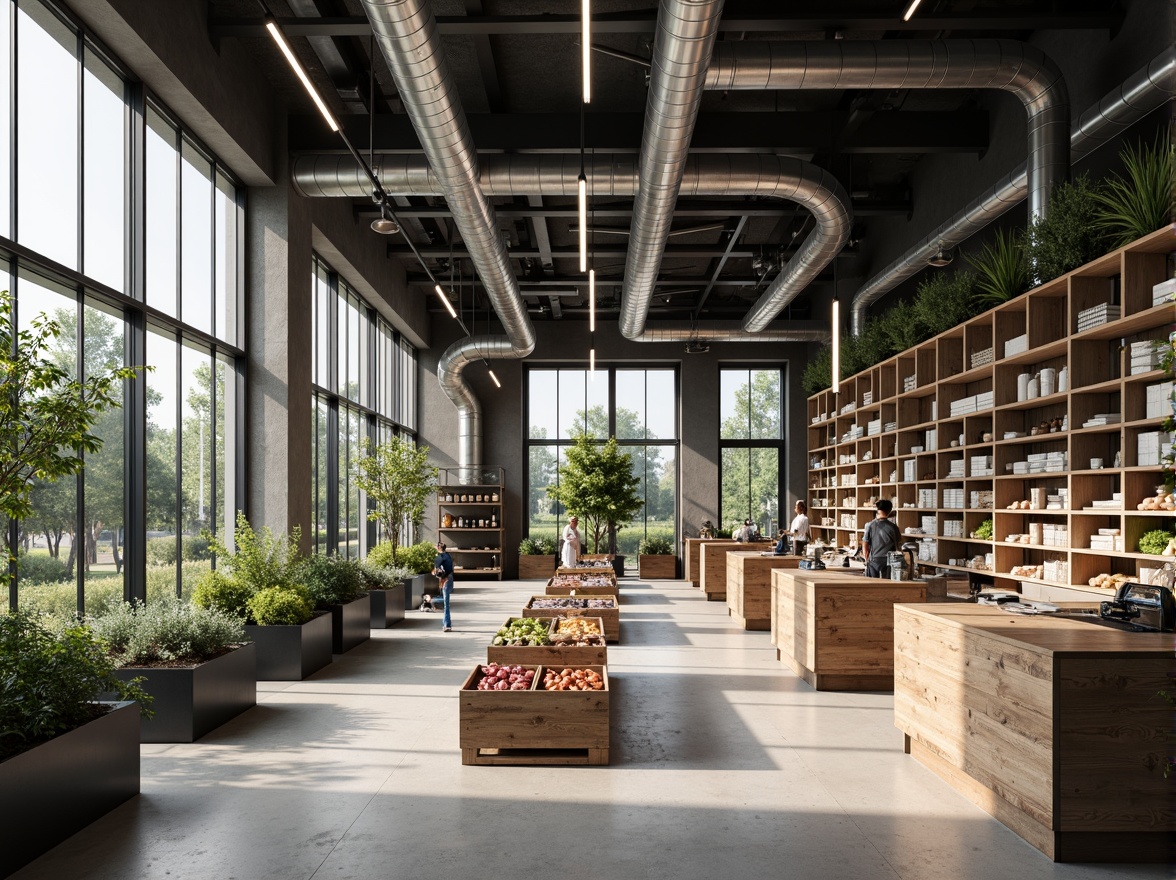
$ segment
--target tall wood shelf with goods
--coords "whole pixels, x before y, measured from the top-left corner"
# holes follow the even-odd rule
[[[919,542],[922,566],[991,575],[998,585],[1044,599],[1088,599],[1113,592],[1112,576],[1145,579],[1171,557],[1162,557],[1154,535],[1139,546],[1147,533],[1174,530],[1176,509],[1162,464],[1173,444],[1163,425],[1172,415],[1172,373],[1161,365],[1162,352],[1171,350],[1174,313],[1171,261],[1176,245],[1172,229],[1167,227],[1058,277],[841,382],[839,394],[824,390],[808,398],[809,515],[820,536],[845,547],[857,543],[879,497],[893,500],[896,522],[906,539]]]
[[[469,468],[455,467],[441,469],[438,490],[438,513],[437,532],[453,558],[456,577],[487,576],[501,580],[503,576],[503,513],[504,497],[503,468],[490,466],[479,468],[471,472]]]

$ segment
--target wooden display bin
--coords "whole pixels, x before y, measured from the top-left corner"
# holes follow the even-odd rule
[[[487,646],[487,662],[503,664],[522,665],[543,664],[553,666],[575,666],[595,665],[602,666],[607,663],[607,648],[603,636],[599,645],[577,646],[546,645],[542,646]],[[605,631],[603,621],[596,619],[603,635]],[[509,618],[503,625],[509,625],[517,618]],[[550,625],[554,628],[557,619],[553,618]]]
[[[715,539],[685,538],[684,567],[684,577],[696,587],[701,587],[701,555],[702,547],[712,545],[720,545],[747,546],[727,539]]]
[[[638,558],[638,576],[642,579],[675,579],[677,575],[677,557],[669,554],[641,554]]]
[[[729,615],[746,630],[767,631],[771,629],[772,610],[771,591],[771,577],[774,569],[797,569],[802,557],[767,555],[759,551],[733,551],[727,553],[726,601]]]
[[[708,541],[700,547],[701,565],[700,585],[708,601],[726,601],[726,579],[727,573],[726,558],[727,552],[771,549],[774,545],[767,542],[757,543],[714,541]]]
[[[589,585],[581,584],[577,586],[565,586],[552,583],[554,577],[548,581],[544,593],[549,596],[570,596],[574,590],[576,595],[591,596],[600,596],[605,595],[619,598],[620,592],[615,580],[610,585]]]
[[[552,598],[545,596],[534,596],[529,599],[520,616],[525,617],[548,619],[559,617],[581,617],[600,618],[603,624],[606,640],[614,643],[619,641],[619,606],[615,597],[592,597],[612,600],[612,607],[575,609],[576,608],[532,608],[535,599],[541,599]]]
[[[519,579],[548,579],[556,567],[556,555],[522,555],[518,556],[519,562],[518,575]]]
[[[459,742],[462,752],[462,763],[468,765],[537,764],[567,764],[607,765],[609,760],[610,696],[607,667],[602,665],[583,665],[578,667],[595,671],[604,678],[604,689],[599,691],[546,691],[542,689],[543,666],[537,666],[533,688],[527,691],[478,691],[475,686],[483,676],[481,666],[476,666],[462,685],[459,695]]]

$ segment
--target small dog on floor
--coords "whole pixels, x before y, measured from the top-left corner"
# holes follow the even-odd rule
[[[419,610],[423,612],[433,612],[434,610],[432,603],[432,596],[428,594],[423,594],[422,601]]]

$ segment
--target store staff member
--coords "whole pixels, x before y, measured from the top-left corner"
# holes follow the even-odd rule
[[[901,537],[898,527],[889,519],[894,506],[888,499],[880,499],[876,505],[876,518],[866,525],[863,536],[862,547],[866,562],[865,573],[867,577],[880,578],[890,578],[890,569],[887,554],[898,550]]]
[[[789,529],[782,533],[792,537],[793,553],[799,556],[803,555],[807,543],[811,540],[810,531],[810,522],[807,516],[807,506],[803,500],[798,500],[795,505],[795,516],[790,525]],[[775,552],[780,555],[783,551],[782,546],[784,542],[782,537],[780,542]]]

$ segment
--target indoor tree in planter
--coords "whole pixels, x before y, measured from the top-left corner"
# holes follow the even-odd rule
[[[429,446],[415,446],[411,441],[394,436],[389,442],[374,446],[368,441],[364,454],[356,464],[356,484],[366,495],[373,508],[367,518],[379,524],[391,545],[391,558],[393,563],[402,562],[398,556],[401,545],[401,531],[404,523],[410,523],[414,530],[419,527],[423,519],[427,500],[436,491],[439,469],[428,462]]]
[[[601,543],[606,541],[610,551],[615,552],[615,532],[633,518],[642,508],[644,501],[636,492],[641,480],[632,474],[632,457],[621,451],[614,437],[602,444],[591,441],[586,435],[581,434],[566,452],[566,464],[559,469],[559,484],[546,487],[548,495],[567,510],[576,511],[584,525],[585,535],[592,538],[593,553],[599,553]],[[623,557],[613,567],[623,574]]]

